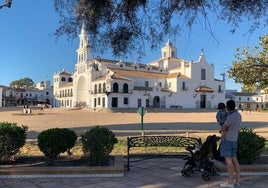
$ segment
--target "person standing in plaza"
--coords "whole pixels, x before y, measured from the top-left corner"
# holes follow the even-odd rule
[[[221,184],[219,185],[222,187],[228,187],[233,188],[236,184],[236,186],[240,186],[240,166],[236,156],[237,154],[237,142],[239,131],[240,131],[242,118],[240,114],[236,109],[235,107],[236,107],[235,101],[231,100],[226,101],[226,106],[228,111],[228,115],[226,119],[221,127],[220,131],[222,139],[220,148],[220,152],[221,156],[225,158],[226,166],[227,164],[228,177],[228,181]],[[234,182],[234,172],[236,178]]]

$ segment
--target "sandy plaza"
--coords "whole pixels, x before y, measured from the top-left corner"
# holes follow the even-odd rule
[[[29,127],[27,134],[28,138],[35,138],[42,131],[51,128],[69,128],[75,131],[79,135],[94,126],[100,125],[101,126],[105,126],[119,135],[126,136],[138,134],[141,130],[141,116],[136,112],[91,112],[85,109],[79,110],[71,110],[56,108],[41,110],[37,108],[33,108],[32,113],[33,114],[25,115],[21,113],[22,107],[4,107],[0,109],[0,122],[13,122],[20,126],[25,125]],[[152,112],[148,111],[143,118],[143,127],[144,131],[153,134],[182,134],[189,132],[193,136],[197,136],[201,133],[217,133],[219,128],[216,122],[215,116],[216,114],[216,110],[207,112],[203,111],[186,111],[182,110],[170,112]],[[263,112],[247,112],[240,112],[242,115],[242,120],[243,122],[242,127],[253,128],[256,133],[262,135],[267,138],[268,136],[268,114]]]

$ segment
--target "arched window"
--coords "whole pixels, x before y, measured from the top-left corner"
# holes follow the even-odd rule
[[[72,82],[73,81],[72,78],[68,78],[68,82]]]
[[[206,80],[206,69],[203,69],[202,67],[201,72],[201,80]]]
[[[102,90],[103,88],[103,93],[107,92],[106,91],[106,83],[103,83],[103,87]]]
[[[123,85],[123,93],[128,93],[128,85],[129,84],[125,83]]]
[[[114,83],[113,86],[113,92],[118,93],[118,83]]]
[[[94,87],[94,92],[96,95],[97,91],[97,84],[95,84]]]
[[[221,85],[218,85],[218,92],[221,93],[222,92]]]
[[[182,90],[186,90],[186,86],[185,82],[182,82]]]
[[[98,88],[98,93],[101,93],[101,83],[99,83]]]
[[[62,76],[61,81],[65,82],[67,80],[65,79],[67,78],[63,77]]]

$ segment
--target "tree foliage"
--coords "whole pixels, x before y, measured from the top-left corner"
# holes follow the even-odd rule
[[[137,52],[142,52],[144,47],[144,42],[149,42],[152,48],[157,47],[168,34],[171,37],[178,33],[182,28],[187,27],[191,30],[192,25],[202,19],[204,22],[203,26],[212,34],[214,33],[209,24],[208,14],[212,14],[220,20],[227,22],[232,27],[230,31],[234,32],[241,22],[248,20],[252,23],[248,29],[252,31],[259,27],[266,27],[268,24],[268,0],[247,0],[243,1],[231,0],[221,0],[217,1],[205,0],[117,0],[54,0],[54,6],[56,11],[60,17],[59,27],[56,31],[56,35],[60,36],[65,34],[69,37],[76,37],[83,22],[84,22],[88,33],[91,45],[91,49],[101,51],[111,47],[115,56],[122,55],[132,51]]]
[[[10,87],[21,88],[29,88],[34,86],[34,84],[33,80],[27,77],[17,80],[13,81],[10,83]]]
[[[237,83],[242,83],[244,88],[244,90],[248,90],[249,92],[252,88],[255,89],[264,89],[268,87],[268,34],[259,39],[260,46],[254,47],[255,48],[246,47],[242,49],[237,48],[235,56],[236,60],[232,64],[232,68],[228,71],[229,77],[233,78]]]

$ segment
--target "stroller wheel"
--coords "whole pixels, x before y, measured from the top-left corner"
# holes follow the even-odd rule
[[[181,171],[181,173],[183,177],[187,177],[190,176],[190,175],[192,171],[192,166],[188,164],[185,166],[184,167]]]
[[[212,167],[210,173],[211,176],[216,176],[217,174],[217,169],[214,167]]]
[[[204,171],[202,174],[202,179],[206,181],[209,181],[210,179],[210,173],[208,171]]]
[[[190,174],[189,170],[185,169],[183,169],[182,171],[181,169],[181,174],[183,177],[187,177],[191,175]]]

